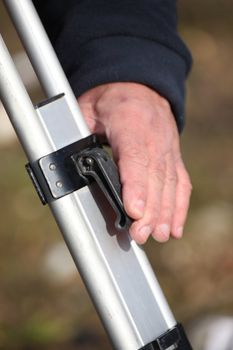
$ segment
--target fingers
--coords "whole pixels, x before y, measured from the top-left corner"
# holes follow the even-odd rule
[[[153,233],[153,237],[160,242],[164,242],[168,240],[170,236],[173,216],[175,208],[176,196],[177,175],[176,172],[174,157],[171,151],[166,157],[166,170],[163,191],[161,202],[161,206],[159,215],[154,232]]]
[[[173,155],[171,153],[166,160],[166,171],[156,170],[152,176],[149,176],[147,193],[148,193],[146,206],[144,215],[141,219],[134,222],[129,230],[132,237],[137,243],[142,244],[146,242],[150,235],[158,242],[166,242],[171,236],[177,239],[182,238],[184,224],[187,216],[192,186],[191,185],[188,174],[181,160],[177,167],[176,167]],[[159,172],[161,176],[157,176]]]
[[[128,139],[124,134],[118,136],[117,149],[115,156],[117,153],[119,171],[121,180],[123,201],[125,209],[128,215],[135,220],[137,220],[143,217],[145,210],[147,198],[148,165],[148,155],[146,151],[146,147],[143,140],[136,143],[133,138]]]
[[[154,126],[150,124],[150,118],[146,118],[144,109],[137,108],[137,110],[130,108],[127,112],[127,116],[125,116],[124,121],[129,128],[126,133],[123,127],[119,133],[119,118],[114,118],[117,123],[115,124],[114,131],[118,129],[118,133],[112,132],[110,139],[114,154],[118,164],[123,191],[122,193],[124,206],[127,214],[135,220],[135,221],[130,229],[130,233],[133,239],[138,243],[143,244],[147,239],[154,232],[156,223],[159,216],[166,169],[164,160],[159,151],[156,156],[155,149],[159,149],[155,146]],[[146,123],[142,123],[143,118],[145,118]],[[133,112],[133,118],[129,115]],[[124,115],[123,110],[120,115]]]
[[[154,234],[155,230],[156,224],[158,220],[160,212],[161,200],[163,191],[164,183],[164,164],[159,164],[151,160],[148,172],[147,193],[147,201],[144,216],[139,220],[133,224],[130,230],[130,234],[137,243],[141,244],[145,243],[149,236]]]
[[[130,228],[130,233],[132,237],[138,244],[144,244],[151,234],[155,240],[159,242],[166,242],[171,236],[177,239],[182,238],[184,224],[187,216],[192,186],[187,172],[181,160],[176,164],[173,153],[169,153],[166,158],[164,164],[164,170],[161,166],[156,165],[153,172],[148,176],[147,201],[144,216],[139,220],[135,221]]]
[[[154,136],[154,127],[143,128],[141,129],[137,127],[137,117],[134,113],[134,124],[126,134],[123,128],[121,133],[113,134],[111,138],[111,143],[113,147],[113,152],[117,157],[123,191],[123,201],[127,214],[135,220],[130,229],[130,233],[132,237],[137,243],[142,244],[146,242],[150,235],[159,242],[166,242],[171,236],[175,238],[181,238],[185,221],[187,216],[191,191],[190,181],[186,170],[180,157],[179,148],[179,140],[177,134],[175,142],[176,146],[169,145],[162,138]],[[144,137],[142,137],[142,133],[148,135],[146,142]],[[143,115],[140,114],[140,121]],[[131,124],[128,120],[127,125]]]
[[[176,201],[171,231],[173,237],[176,238],[181,238],[188,211],[192,187],[189,176],[187,172],[181,159],[180,159],[177,165],[178,183],[177,182],[176,197]]]

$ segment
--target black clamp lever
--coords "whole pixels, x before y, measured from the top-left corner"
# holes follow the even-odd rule
[[[121,197],[121,186],[117,167],[107,152],[102,147],[95,134],[90,136],[58,150],[41,158],[35,162],[27,164],[26,168],[32,180],[38,194],[43,204],[51,202],[60,198],[96,181],[116,213],[117,217],[115,224],[117,229],[128,229],[132,221],[127,215],[124,209]]]
[[[121,229],[129,228],[132,222],[132,221],[127,215],[124,209],[121,194],[121,186],[118,172],[117,168],[115,164],[107,152],[103,148],[97,147],[87,150],[83,151],[71,157],[76,167],[78,172],[86,179],[88,184],[93,178],[95,180],[103,192],[116,213],[117,217],[115,224],[116,228]]]

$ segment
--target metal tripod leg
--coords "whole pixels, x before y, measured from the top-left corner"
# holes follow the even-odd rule
[[[113,225],[113,212],[94,183],[54,201],[49,204],[79,271],[90,294],[115,349],[125,350],[152,349],[169,350],[178,349],[182,350],[191,348],[181,328],[176,326],[176,322],[171,312],[149,263],[142,249],[131,240],[127,232],[117,232]],[[2,101],[30,162],[35,162],[46,155],[89,135],[87,127],[82,117],[75,98],[68,84],[57,59],[30,1],[26,0],[4,0],[24,44],[39,79],[48,97],[53,97],[61,93],[65,94],[47,103],[35,110],[32,104],[2,40],[0,44],[0,92]]]

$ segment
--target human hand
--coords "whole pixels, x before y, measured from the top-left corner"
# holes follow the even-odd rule
[[[188,210],[191,191],[191,183],[181,157],[178,130],[169,103],[155,91],[143,85],[135,83],[111,83],[96,87],[88,91],[78,98],[78,102],[91,131],[107,139],[112,148],[113,156],[119,168],[124,206],[127,213],[134,221],[130,228],[131,237],[139,244],[144,244],[151,234],[159,242],[166,242],[171,235],[175,238],[181,238]]]

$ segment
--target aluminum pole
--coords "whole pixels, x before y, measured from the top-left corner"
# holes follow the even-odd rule
[[[38,159],[48,152],[48,149],[51,153],[55,149],[51,141],[46,137],[42,126],[38,119],[30,98],[26,90],[10,56],[1,35],[0,36],[0,81],[1,99],[8,114],[11,118],[12,124],[28,158],[31,161]],[[38,148],[34,146],[38,144]]]

